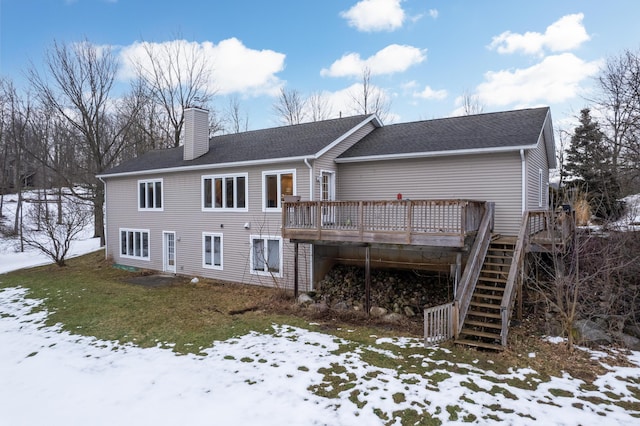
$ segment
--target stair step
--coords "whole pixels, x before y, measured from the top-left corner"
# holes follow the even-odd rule
[[[467,315],[486,318],[501,319],[502,317],[500,313],[494,313],[479,311],[474,310],[470,310]]]
[[[508,259],[512,260],[513,258],[513,256],[496,255],[496,254],[487,253],[486,258],[495,259]]]
[[[488,299],[499,300],[501,301],[503,297],[502,295],[496,295],[484,293],[476,292],[471,296],[475,298],[476,297],[481,299],[483,298]]]
[[[493,349],[491,350],[501,351],[505,349],[502,345],[495,344],[465,339],[456,339],[454,343],[468,345],[468,346],[481,347],[487,349]]]
[[[500,309],[500,304],[496,304],[477,302],[472,300],[470,303],[471,306],[474,306],[482,308],[493,309]]]
[[[498,263],[488,262],[484,262],[484,264],[482,265],[488,266],[505,267],[505,266],[509,267],[510,266],[510,262],[504,263]]]
[[[514,251],[514,247],[511,247],[501,246],[492,245],[488,247],[488,251],[490,252],[494,251],[503,252],[512,252]]]
[[[467,328],[463,328],[460,334],[464,334],[464,335],[480,337],[499,340],[501,339],[500,333],[494,333],[483,331],[476,330]]]
[[[487,268],[487,266],[495,266],[485,262],[483,265],[483,269],[481,269],[481,272],[484,272],[498,274],[508,274],[509,270],[510,265],[512,264],[502,264],[501,266],[507,267],[508,268],[499,269],[495,269]]]
[[[496,329],[501,330],[501,327],[502,328],[500,323],[488,322],[473,320],[466,320],[464,323],[465,327],[466,325],[473,326],[482,327]]]
[[[497,278],[481,276],[478,278],[478,282],[488,282],[501,283],[505,284],[507,281],[507,279],[505,278]]]
[[[490,285],[477,284],[476,287],[476,289],[480,290],[489,291],[493,291],[504,292],[505,288],[503,287],[494,286]]]

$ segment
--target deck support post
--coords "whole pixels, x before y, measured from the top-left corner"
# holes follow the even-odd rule
[[[294,246],[294,297],[297,301],[298,297],[299,281],[298,273],[299,265],[298,255],[299,253],[299,243],[295,241]]]
[[[462,261],[462,253],[458,252],[456,255],[456,261],[454,277],[454,290],[453,295],[455,299],[455,296],[456,298],[458,285],[461,277]]]
[[[365,248],[365,309],[368,316],[370,314],[371,304],[371,299],[370,301],[371,293],[371,287],[370,264],[370,247],[368,244]]]
[[[525,268],[527,268],[527,264],[526,259],[520,269],[520,275],[518,280],[517,291],[516,298],[517,296],[517,319],[522,322],[523,316],[523,286],[525,274]]]

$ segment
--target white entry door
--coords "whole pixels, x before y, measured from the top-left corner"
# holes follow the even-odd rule
[[[329,171],[321,171],[321,175],[320,198],[321,201],[335,201],[335,172]],[[323,207],[322,212],[322,220],[323,224],[333,224],[335,221],[335,207],[331,206],[332,207]]]
[[[165,231],[163,234],[163,263],[165,272],[176,273],[176,257],[175,232],[169,232]]]

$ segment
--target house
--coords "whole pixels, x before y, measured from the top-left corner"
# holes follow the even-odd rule
[[[333,263],[348,259],[371,263],[450,271],[455,276],[459,294],[468,299],[463,305],[471,305],[483,262],[499,234],[514,253],[526,212],[548,210],[548,169],[555,167],[554,139],[549,108],[539,108],[385,125],[374,115],[363,115],[213,137],[208,139],[208,111],[192,107],[185,112],[185,141],[182,147],[155,151],[121,164],[99,175],[106,187],[106,254],[119,264],[167,272],[306,291],[311,290]],[[458,303],[451,306],[462,323],[469,308]],[[509,263],[492,275],[509,273]]]

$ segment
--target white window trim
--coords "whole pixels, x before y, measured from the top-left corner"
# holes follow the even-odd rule
[[[164,205],[165,207],[164,198],[164,193],[165,189],[164,187],[163,178],[158,178],[156,179],[142,179],[137,181],[136,191],[137,193],[137,203],[138,211],[154,211],[159,212],[164,211]],[[140,184],[143,183],[147,184],[152,182],[154,185],[154,200],[156,196],[155,185],[156,182],[160,182],[161,186],[161,190],[160,199],[162,207],[158,208],[154,207],[140,207]],[[145,200],[145,206],[146,204],[146,198]],[[146,189],[145,192],[146,195]]]
[[[252,235],[250,235],[250,263],[249,265],[250,273],[254,275],[265,276],[272,276],[280,279],[283,275],[283,241],[282,237],[278,236]],[[279,243],[279,272],[275,273],[267,271],[258,271],[253,269],[254,261],[254,248],[253,244],[254,240],[262,240],[265,242],[269,240],[277,240]],[[265,262],[266,265],[269,262]],[[268,248],[268,242],[267,245]]]
[[[206,269],[223,270],[224,262],[224,250],[223,233],[203,232],[202,235],[202,267]],[[213,244],[213,240],[216,236],[220,238],[220,265],[212,265],[214,264],[209,265],[205,263],[205,237],[208,236],[212,237],[212,264],[214,259]]]
[[[149,229],[124,228],[119,228],[118,239],[119,244],[118,249],[119,256],[122,258],[149,261],[151,260],[151,234]],[[147,234],[148,248],[147,252],[147,256],[139,256],[124,254],[122,254],[122,232],[139,232]]]
[[[281,200],[282,196],[281,187],[281,181],[280,176],[284,174],[292,174],[293,184],[292,195],[297,195],[297,188],[296,169],[287,169],[283,170],[278,170],[262,171],[262,180],[261,184],[262,188],[262,212],[281,212],[282,208]],[[266,183],[266,175],[278,175],[277,184],[277,193],[278,191],[277,207],[271,207],[273,208],[266,207],[267,192]]]
[[[544,198],[543,193],[543,188],[544,184],[543,179],[543,173],[542,169],[539,169],[539,194],[538,207],[543,207]]]
[[[249,194],[248,173],[239,173],[235,174],[225,174],[203,175],[201,178],[201,209],[203,212],[210,211],[228,211],[247,212],[249,203]],[[234,178],[234,185],[236,190],[235,198],[237,202],[237,177],[244,177],[245,181],[245,207],[240,208],[236,207],[226,207],[226,191],[222,190],[222,207],[215,207],[215,198],[213,193],[212,196],[212,207],[205,207],[205,179],[209,179],[214,180],[218,178],[224,179],[227,178]],[[212,181],[212,190],[213,190],[214,186]]]
[[[326,174],[331,175],[331,183],[329,193],[329,200],[332,201],[336,199],[336,170],[330,170],[320,169],[320,183],[319,188],[320,192],[319,195],[319,199],[322,200],[322,189],[323,191],[322,184],[323,186],[322,179],[323,175]]]

